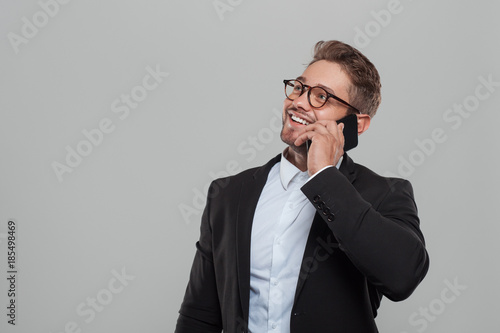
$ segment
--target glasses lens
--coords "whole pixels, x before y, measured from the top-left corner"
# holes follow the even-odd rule
[[[310,90],[310,102],[312,107],[318,108],[322,107],[326,102],[328,98],[328,94],[327,93],[323,88],[319,87],[315,87]]]
[[[300,82],[293,80],[291,80],[285,83],[285,93],[288,98],[292,100],[293,100],[299,97],[302,91],[303,87],[300,83]]]

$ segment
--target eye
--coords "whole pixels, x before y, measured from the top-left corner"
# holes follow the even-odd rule
[[[316,87],[312,90],[312,94],[317,101],[320,102],[324,102],[328,99],[328,95],[324,89],[317,87]]]
[[[327,95],[323,93],[319,93],[317,96],[318,99],[322,101],[325,101],[326,100],[328,96]]]

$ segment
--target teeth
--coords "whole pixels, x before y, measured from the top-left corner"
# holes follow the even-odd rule
[[[309,125],[309,123],[305,121],[305,120],[298,117],[294,115],[291,115],[292,120],[294,120],[294,121],[305,125]]]

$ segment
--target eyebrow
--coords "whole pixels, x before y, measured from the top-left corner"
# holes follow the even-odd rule
[[[324,89],[328,92],[336,96],[337,96],[334,91],[334,90],[322,84],[320,84],[316,85]],[[307,81],[305,77],[301,76],[300,76],[296,78],[296,79],[305,83]]]

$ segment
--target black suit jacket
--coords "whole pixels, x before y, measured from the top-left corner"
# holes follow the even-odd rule
[[[411,185],[407,180],[381,177],[363,166],[356,164],[345,154],[340,169],[334,168],[325,169],[302,187],[303,192],[317,209],[307,242],[297,285],[290,323],[292,333],[313,332],[359,333],[378,332],[374,320],[383,295],[394,301],[403,300],[410,295],[426,274],[429,263],[423,236],[421,232]],[[247,332],[249,305],[251,227],[256,206],[270,170],[280,159],[280,154],[263,166],[247,170],[237,175],[213,181],[209,190],[207,202],[202,218],[200,235],[188,285],[176,327],[177,333],[239,332]]]

